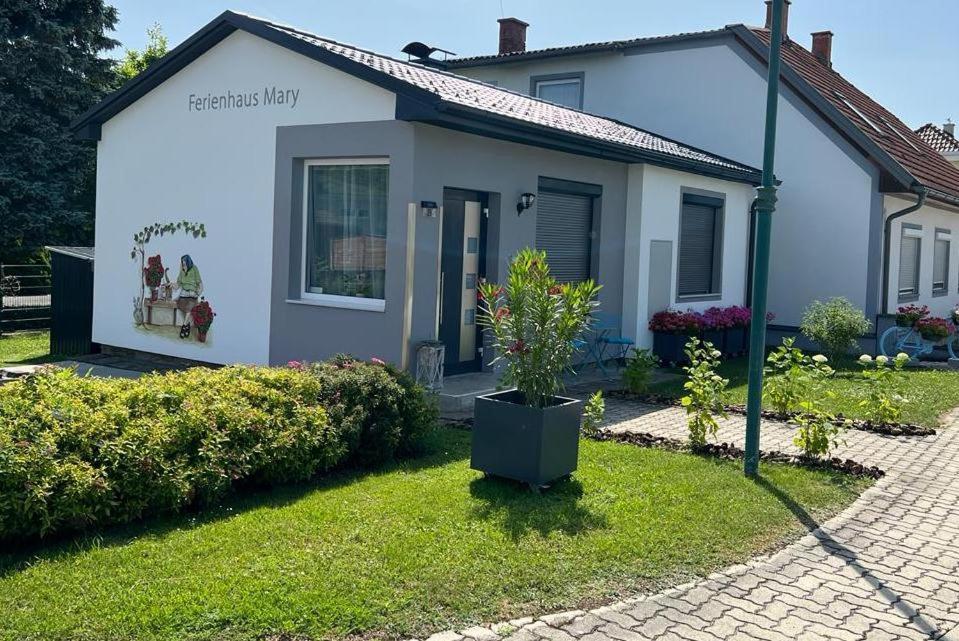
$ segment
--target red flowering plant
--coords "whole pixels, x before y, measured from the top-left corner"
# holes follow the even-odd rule
[[[896,325],[902,327],[914,327],[918,321],[928,318],[930,315],[930,311],[927,305],[917,305],[911,304],[909,305],[901,306],[897,309],[896,318]]]
[[[693,311],[683,311],[668,309],[663,311],[655,313],[650,320],[649,325],[650,331],[662,333],[686,335],[690,336],[697,335],[704,328],[705,324],[703,316]]]
[[[519,252],[511,263],[506,284],[502,286],[489,283],[479,284],[477,323],[490,332],[496,356],[493,362],[502,361],[505,365],[502,381],[508,385],[515,386],[527,405],[540,408],[548,406],[561,388],[561,374],[570,370],[574,351],[574,340],[581,338],[591,324],[591,313],[598,305],[596,300],[600,287],[591,281],[559,284],[550,274],[546,253],[527,248]]]
[[[203,299],[193,307],[190,312],[192,320],[198,331],[205,334],[209,329],[212,324],[215,314],[207,300]]]
[[[915,322],[914,327],[920,334],[924,340],[938,342],[943,340],[953,333],[955,329],[953,325],[945,319],[936,317],[928,317],[926,318],[921,318]]]
[[[705,329],[712,330],[723,330],[732,328],[736,326],[736,320],[732,307],[710,307],[701,314]]]
[[[162,281],[164,274],[164,269],[160,255],[156,255],[148,258],[147,262],[147,266],[143,268],[143,276],[145,284],[152,289],[159,287]]]

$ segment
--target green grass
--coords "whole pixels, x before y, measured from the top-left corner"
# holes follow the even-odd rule
[[[938,416],[959,405],[959,371],[922,368],[905,368],[904,373],[905,381],[900,391],[907,400],[904,406],[902,421],[932,427],[938,427]],[[851,358],[832,364],[837,374],[826,384],[826,388],[834,393],[834,397],[823,401],[824,409],[853,418],[864,418],[862,410],[858,405],[864,394],[860,372],[862,368]],[[729,380],[730,403],[746,403],[748,362],[745,357],[723,361],[718,372]],[[672,379],[653,386],[652,390],[659,393],[681,395],[684,379]]]
[[[0,365],[10,365],[27,364],[47,362],[56,359],[49,354],[49,331],[24,331],[0,335]]]
[[[434,437],[427,455],[374,473],[343,473],[311,485],[246,496],[197,516],[182,516],[0,557],[0,639],[255,639],[268,632],[288,632],[326,639],[354,634],[372,637],[407,638],[451,627],[597,603],[636,590],[652,589],[709,572],[776,547],[852,501],[869,482],[826,472],[766,464],[762,481],[746,480],[737,463],[608,442],[584,442],[576,477],[539,496],[504,481],[485,479],[468,467],[469,433],[444,429]]]

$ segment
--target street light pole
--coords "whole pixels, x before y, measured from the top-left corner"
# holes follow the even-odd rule
[[[762,185],[757,191],[755,213],[754,266],[752,278],[751,326],[749,352],[746,440],[744,471],[746,475],[752,477],[758,475],[759,459],[759,446],[764,357],[765,353],[767,297],[772,214],[777,200],[774,173],[774,165],[779,86],[784,0],[773,0],[770,51],[768,64],[767,96]]]

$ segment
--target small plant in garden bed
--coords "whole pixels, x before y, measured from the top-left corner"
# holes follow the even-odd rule
[[[622,373],[622,379],[626,389],[632,393],[642,393],[647,390],[655,370],[658,366],[658,359],[647,349],[633,348],[626,359],[626,365]]]
[[[862,355],[858,361],[863,368],[862,375],[867,387],[867,396],[858,403],[868,420],[880,425],[896,424],[902,419],[903,406],[907,399],[900,392],[904,379],[902,370],[909,361],[908,354],[900,353],[894,360],[882,355],[873,358],[866,354]]]
[[[787,417],[791,412],[800,412],[802,404],[824,380],[834,374],[834,370],[829,366],[827,357],[820,355],[810,356],[794,346],[795,337],[783,338],[782,344],[768,355],[765,371],[767,376],[764,386],[764,394],[774,410]]]
[[[680,401],[687,413],[690,442],[693,447],[705,446],[708,436],[715,436],[719,426],[714,415],[725,417],[725,391],[729,381],[716,373],[721,354],[709,343],[692,337],[686,345],[686,353],[691,365],[684,368],[689,378],[683,385],[687,393]]]
[[[585,437],[594,437],[599,433],[601,425],[605,416],[605,403],[603,398],[602,391],[597,391],[589,397],[584,406],[582,425],[582,432]]]
[[[812,458],[819,458],[828,456],[829,452],[840,443],[839,438],[844,428],[838,424],[833,416],[824,411],[813,401],[807,400],[800,405],[801,410],[792,418],[799,428],[793,442],[802,451],[804,456]]]
[[[800,328],[803,335],[818,345],[825,355],[833,362],[846,353],[858,347],[858,339],[870,330],[871,324],[864,314],[847,299],[842,297],[835,297],[824,302],[817,300],[812,302],[804,312]]]

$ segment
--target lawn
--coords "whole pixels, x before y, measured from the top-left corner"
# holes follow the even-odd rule
[[[49,354],[50,341],[49,331],[24,331],[0,335],[0,365],[10,365],[45,362],[56,359]]]
[[[938,416],[959,405],[959,371],[922,368],[905,368],[905,382],[900,392],[908,399],[904,406],[903,421],[931,427],[938,427]],[[824,409],[853,418],[862,418],[862,413],[857,403],[862,399],[863,389],[860,373],[862,368],[851,358],[833,364],[837,374],[827,383],[828,389],[835,393],[832,399],[824,401]],[[725,360],[719,368],[719,374],[729,379],[730,402],[744,404],[746,400],[748,363],[745,357]],[[655,385],[652,391],[665,394],[682,395],[683,379],[673,379]]]
[[[468,467],[469,433],[445,429],[434,436],[424,456],[374,473],[341,473],[316,483],[239,498],[198,515],[175,517],[0,557],[0,639],[255,639],[268,632],[291,632],[326,639],[352,635],[408,639],[451,627],[592,604],[635,591],[661,587],[735,563],[777,546],[849,504],[869,483],[833,473],[765,464],[761,481],[746,480],[737,463],[608,442],[583,442],[576,478],[540,495],[502,481],[485,479]]]

